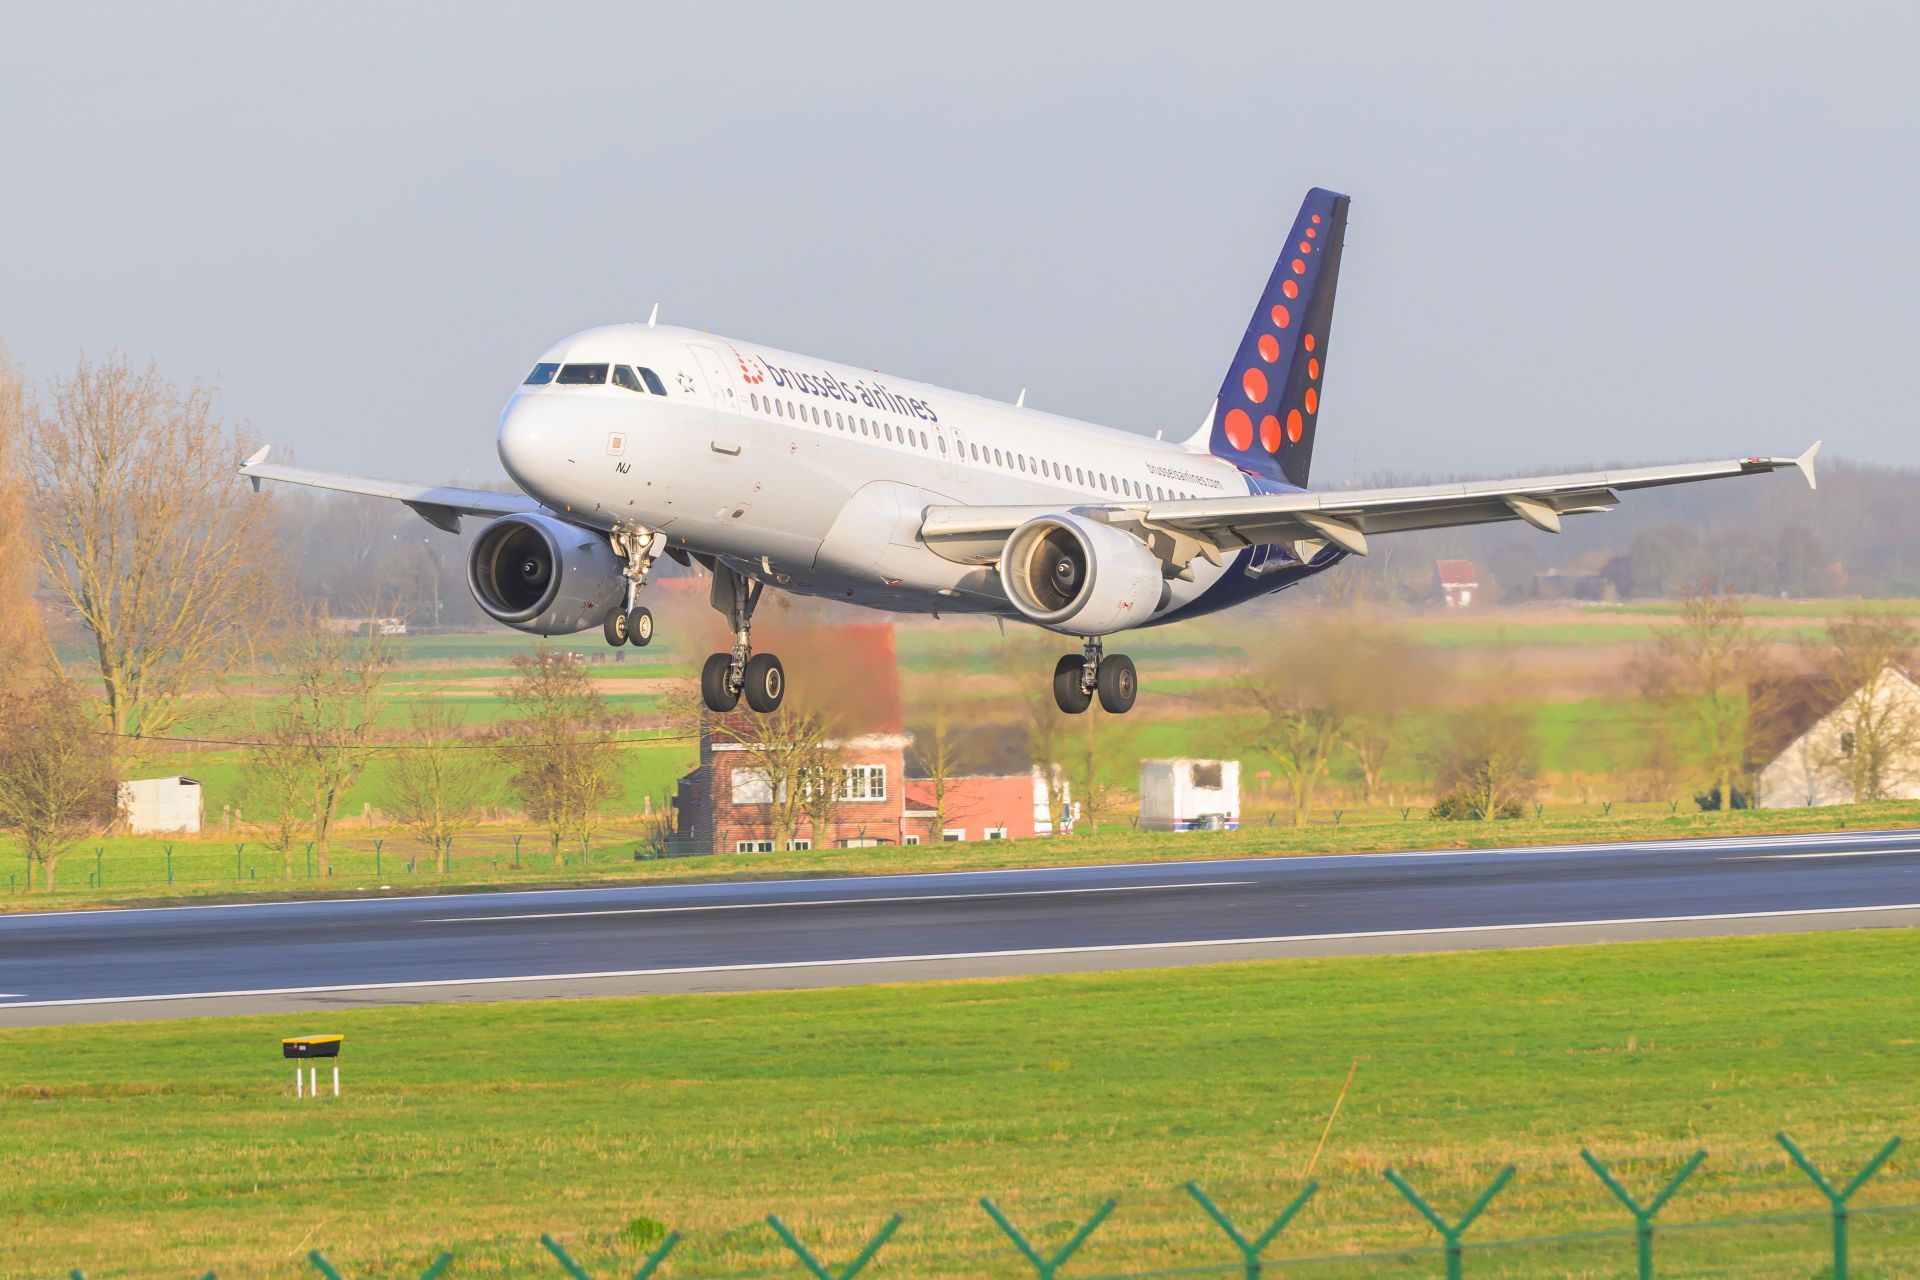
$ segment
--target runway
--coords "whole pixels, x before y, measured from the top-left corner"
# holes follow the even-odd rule
[[[1487,850],[1233,859],[1039,869],[129,909],[0,916],[0,1026],[433,1001],[766,988],[1198,963],[1238,958],[1432,950],[1920,924],[1920,831],[1878,831]]]

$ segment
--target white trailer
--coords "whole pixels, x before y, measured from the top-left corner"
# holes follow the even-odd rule
[[[134,780],[121,784],[119,795],[125,820],[130,831],[135,834],[172,833],[196,833],[201,830],[203,819],[202,783],[189,777],[175,776]]]
[[[1238,828],[1240,822],[1239,761],[1182,758],[1142,760],[1140,776],[1140,829],[1151,831],[1177,831]]]

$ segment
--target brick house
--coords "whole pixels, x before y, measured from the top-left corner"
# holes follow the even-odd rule
[[[1470,608],[1480,592],[1479,572],[1473,561],[1462,559],[1444,559],[1436,562],[1435,577],[1436,593],[1448,608]]]
[[[914,738],[904,728],[891,624],[851,624],[832,629],[836,662],[862,675],[856,705],[867,731],[836,743],[836,798],[817,831],[811,818],[801,817],[785,842],[795,849],[912,845],[945,841],[1017,838],[1052,832],[1045,775],[1021,761],[1021,767],[948,778],[945,825],[937,823],[932,781],[912,774],[909,757]],[[733,715],[722,734],[702,733],[698,767],[679,779],[674,800],[677,833],[673,843],[683,852],[722,853],[773,852],[778,842],[770,811],[774,793],[765,768],[756,764],[754,750],[741,740],[751,738],[754,720]]]

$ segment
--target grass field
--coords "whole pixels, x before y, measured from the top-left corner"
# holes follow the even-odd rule
[[[552,1230],[596,1276],[630,1272],[649,1218],[688,1233],[666,1275],[798,1274],[760,1218],[772,1210],[839,1264],[894,1210],[908,1219],[871,1276],[1031,1276],[972,1201],[985,1193],[1050,1248],[1110,1193],[1121,1205],[1065,1273],[1074,1277],[1228,1261],[1220,1236],[1175,1187],[1195,1177],[1243,1221],[1274,1213],[1296,1190],[1350,1069],[1353,1082],[1314,1173],[1325,1186],[1275,1251],[1281,1256],[1428,1245],[1433,1237],[1380,1176],[1390,1163],[1453,1215],[1509,1160],[1520,1173],[1469,1236],[1483,1241],[1620,1226],[1626,1217],[1577,1158],[1589,1145],[1644,1196],[1698,1146],[1711,1158],[1664,1215],[1673,1224],[1820,1207],[1770,1137],[1784,1127],[1829,1169],[1850,1172],[1890,1134],[1920,1128],[1920,933],[1867,931],[1770,938],[1231,965],[1171,971],[763,994],[353,1010],[317,1018],[254,1017],[0,1032],[6,1194],[0,1198],[0,1274],[53,1276],[82,1265],[90,1276],[304,1275],[303,1251],[319,1246],[348,1277],[416,1275],[441,1246],[457,1250],[456,1277],[561,1275],[534,1240]],[[1663,1235],[1663,1275],[1807,1276],[1817,1272],[1825,1224],[1811,1220]],[[1620,1235],[1582,1244],[1501,1248],[1469,1259],[1470,1275],[1627,1275],[1632,1244]],[[276,1041],[282,1034],[344,1031],[346,1097],[296,1104]],[[1910,1275],[1920,1268],[1920,1214],[1858,1218],[1855,1275]],[[1920,1201],[1920,1167],[1898,1156],[1860,1197],[1862,1206]],[[1433,1255],[1297,1274],[1437,1275]]]
[[[1492,822],[1431,821],[1419,810],[1376,808],[1321,812],[1309,826],[1266,825],[1257,814],[1238,832],[1140,833],[1121,820],[1070,837],[636,860],[637,836],[613,821],[585,852],[569,845],[557,864],[542,833],[526,827],[490,826],[456,837],[450,871],[441,876],[420,843],[390,829],[370,833],[349,822],[335,842],[332,877],[321,877],[301,844],[284,854],[256,836],[245,840],[169,841],[151,837],[112,837],[90,842],[62,861],[57,893],[25,892],[25,864],[16,844],[0,839],[0,912],[252,898],[328,897],[383,892],[410,894],[485,888],[925,872],[1252,856],[1279,856],[1745,835],[1920,826],[1920,801],[1808,809],[1701,813],[1688,807],[1672,815],[1664,804],[1619,804],[1603,817],[1601,804],[1545,804],[1539,817]]]

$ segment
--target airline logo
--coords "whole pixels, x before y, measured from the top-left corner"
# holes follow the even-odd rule
[[[858,404],[873,410],[913,417],[931,423],[939,422],[937,413],[926,400],[899,395],[876,380],[858,379],[850,384],[831,373],[811,373],[778,366],[756,355],[744,356],[736,350],[735,354],[742,367],[744,380],[751,384],[760,384],[771,380],[774,387],[847,404]]]

